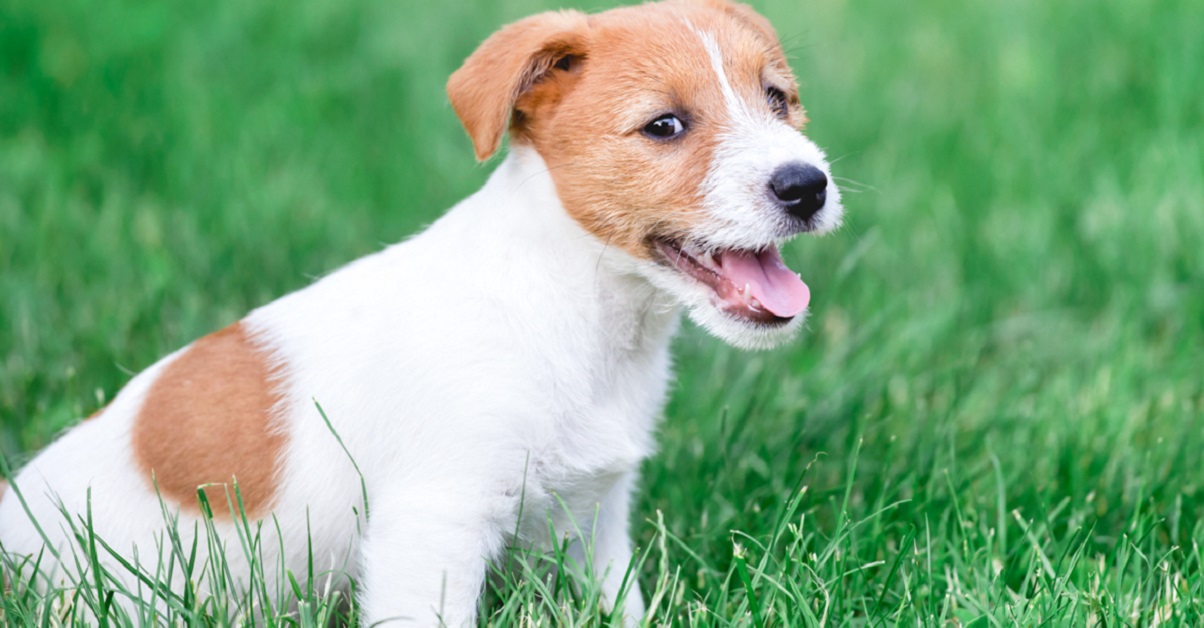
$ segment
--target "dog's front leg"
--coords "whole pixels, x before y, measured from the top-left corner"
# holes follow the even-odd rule
[[[638,580],[638,572],[632,564],[633,554],[629,531],[630,507],[634,488],[638,479],[638,473],[633,470],[625,473],[611,488],[600,503],[594,532],[592,566],[596,578],[600,581],[605,602],[613,607],[621,596],[625,624],[632,624],[643,618],[645,609]],[[627,581],[625,593],[623,589],[625,577]]]
[[[487,561],[494,557],[502,543],[502,537],[481,496],[461,494],[443,487],[430,487],[421,492],[411,491],[400,500],[393,496],[383,503],[373,502],[368,530],[361,547],[363,625],[370,625],[384,621],[385,625],[446,626],[457,628],[474,625],[487,568]]]

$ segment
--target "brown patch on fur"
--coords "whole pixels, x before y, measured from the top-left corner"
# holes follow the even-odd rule
[[[249,338],[241,323],[237,323],[197,341],[167,366],[149,390],[134,424],[132,438],[135,455],[163,496],[186,506],[197,507],[197,490],[200,485],[214,484],[204,490],[215,514],[228,514],[227,489],[237,511],[238,505],[232,481],[236,478],[247,515],[265,512],[271,505],[277,484],[276,471],[286,437],[275,428],[271,413],[280,399],[266,352]]]
[[[544,13],[507,26],[486,41],[451,78],[449,96],[476,146],[478,159],[495,152],[508,119],[513,143],[533,145],[546,163],[559,196],[569,214],[598,238],[643,259],[654,258],[653,238],[677,239],[694,230],[704,218],[702,206],[703,188],[720,136],[729,129],[731,116],[699,31],[714,37],[724,53],[726,73],[733,89],[748,103],[765,103],[765,115],[773,115],[764,95],[768,84],[782,90],[791,102],[790,123],[799,128],[804,120],[795,82],[771,25],[748,7],[723,0],[693,0],[626,7],[588,16],[577,13]],[[687,133],[675,140],[657,141],[642,134],[643,127],[663,114],[674,114],[686,123]],[[565,54],[572,55],[570,64],[555,64]]]

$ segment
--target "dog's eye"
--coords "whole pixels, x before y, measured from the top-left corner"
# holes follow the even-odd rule
[[[570,71],[577,65],[579,58],[577,55],[570,54],[566,54],[555,62],[554,67],[559,70]]]
[[[655,139],[672,139],[682,134],[685,130],[685,125],[678,117],[672,114],[664,114],[647,124],[643,130],[644,134]]]
[[[781,118],[787,118],[789,115],[789,102],[784,92],[776,87],[767,87],[765,92],[767,101],[774,113]]]

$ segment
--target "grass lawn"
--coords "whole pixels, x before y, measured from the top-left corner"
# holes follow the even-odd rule
[[[835,159],[849,211],[846,228],[827,239],[798,239],[784,253],[815,293],[808,333],[791,347],[767,353],[739,353],[689,326],[676,343],[678,377],[661,429],[660,452],[646,463],[633,527],[644,561],[637,571],[656,625],[1202,625],[1204,617],[1204,240],[1204,14],[1195,0],[1023,0],[987,3],[753,0],[777,26],[801,80],[812,136]],[[112,397],[127,380],[157,358],[334,268],[422,228],[486,178],[442,91],[447,75],[499,24],[561,4],[546,0],[455,3],[330,0],[130,3],[116,0],[0,0],[0,448],[15,465]],[[553,556],[519,561],[490,585],[482,623],[603,624],[590,583],[554,588],[538,575]],[[0,617],[12,624],[72,623],[109,593],[101,583],[41,596],[8,563]],[[313,625],[325,613],[356,614],[302,585],[298,608],[255,606],[257,622]],[[171,622],[224,623],[245,599],[200,599],[173,606]]]

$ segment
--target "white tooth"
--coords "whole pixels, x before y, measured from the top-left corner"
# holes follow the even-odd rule
[[[715,262],[713,256],[710,252],[705,252],[701,258],[701,260],[706,266],[711,267],[715,267]]]
[[[746,283],[741,293],[745,298],[749,298],[748,297],[750,293],[750,284]]]

